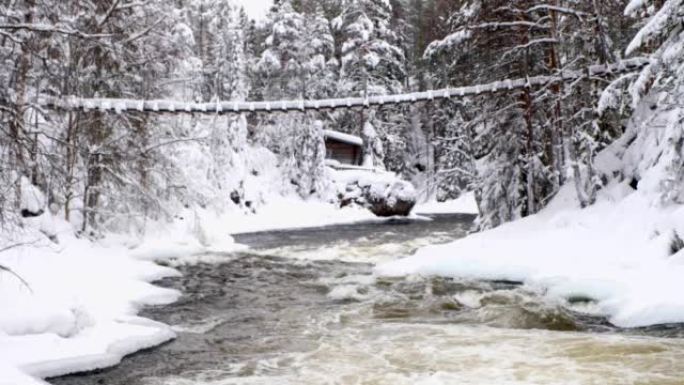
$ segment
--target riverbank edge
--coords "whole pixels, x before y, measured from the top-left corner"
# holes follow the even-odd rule
[[[317,202],[285,200],[264,207],[260,214],[219,215],[204,212],[188,221],[155,225],[144,238],[116,235],[111,235],[96,242],[76,237],[70,225],[56,218],[37,218],[13,234],[3,234],[4,244],[15,246],[0,254],[0,264],[11,269],[29,285],[12,276],[0,282],[0,306],[13,310],[0,314],[0,385],[26,385],[49,384],[45,379],[76,373],[97,370],[116,365],[126,356],[141,350],[152,348],[175,338],[175,333],[166,325],[136,315],[146,306],[159,306],[175,302],[183,293],[153,285],[155,281],[180,274],[178,270],[158,264],[199,262],[198,256],[206,254],[222,254],[245,250],[245,246],[236,244],[229,234],[346,224],[377,219],[366,211],[358,208],[341,209]],[[48,240],[39,230],[46,220],[51,221],[59,240],[58,244]]]
[[[430,246],[420,249],[412,256],[376,266],[375,273],[380,276],[430,275],[473,279],[518,281],[543,292],[551,299],[569,302],[574,298],[586,298],[594,301],[599,314],[607,317],[611,323],[619,327],[630,328],[684,322],[684,298],[679,295],[684,289],[684,249],[677,249],[677,240],[684,231],[684,205],[661,205],[656,203],[653,195],[631,188],[628,180],[612,185],[602,191],[596,204],[582,210],[572,188],[564,188],[546,209],[535,215],[443,245]]]

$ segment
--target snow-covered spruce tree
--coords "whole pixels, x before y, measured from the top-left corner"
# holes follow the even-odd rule
[[[547,153],[545,143],[545,129],[535,117],[541,114],[540,101],[531,89],[523,89],[515,94],[492,98],[476,98],[474,105],[481,109],[495,111],[475,132],[480,137],[478,141],[487,147],[486,155],[478,162],[480,179],[478,196],[482,199],[491,199],[491,202],[480,202],[480,207],[486,209],[490,207],[497,212],[482,212],[480,227],[489,227],[536,212],[541,202],[553,189],[553,162],[541,158],[545,154],[552,155],[553,148]],[[465,3],[454,18],[457,22],[454,32],[445,38],[430,45],[426,51],[426,59],[438,58],[448,52],[456,53],[458,59],[471,64],[474,57],[482,58],[485,63],[472,64],[488,68],[472,77],[476,82],[487,82],[496,79],[517,78],[534,75],[539,72],[547,41],[541,35],[546,31],[549,22],[533,13],[525,12],[526,8],[532,6],[529,2],[518,2],[514,5],[506,6],[508,2],[488,2],[473,1]],[[506,164],[507,170],[498,170]]]
[[[386,162],[389,169],[397,172],[417,186],[421,195],[427,198],[433,198],[449,178],[444,178],[442,159],[446,158],[440,155],[443,148],[439,138],[443,136],[450,118],[454,116],[455,109],[453,104],[437,102],[399,108],[384,119],[390,119],[385,142]],[[451,85],[446,70],[453,59],[453,55],[446,55],[443,63],[431,67],[428,61],[423,59],[423,52],[429,43],[448,34],[448,18],[443,16],[452,14],[460,8],[459,1],[429,0],[407,1],[397,0],[392,2],[392,18],[390,24],[398,36],[399,44],[404,51],[407,76],[405,82],[406,91],[425,91],[431,89],[447,87]],[[451,190],[454,194],[458,194],[456,188]],[[453,169],[452,165],[445,168]]]
[[[556,148],[562,149],[554,155],[560,183],[573,182],[581,207],[585,207],[595,202],[598,190],[603,187],[603,179],[597,174],[594,159],[597,153],[621,135],[623,122],[629,114],[630,109],[618,106],[606,113],[605,109],[596,113],[595,106],[601,92],[606,86],[602,80],[593,79],[589,81],[553,84],[548,94],[550,109],[545,119],[558,131]],[[549,36],[560,41],[549,49],[548,54],[550,70],[557,74],[565,70],[576,70],[594,64],[603,64],[620,60],[622,47],[626,44],[626,38],[630,33],[631,23],[621,16],[623,3],[617,1],[590,1],[570,5],[561,3],[565,7],[558,10],[549,8],[548,14],[552,21]],[[623,80],[632,76],[628,74],[614,83],[612,87],[625,84]]]
[[[210,123],[210,149],[212,168],[209,180],[216,190],[215,199],[218,209],[230,202],[241,205],[255,200],[245,197],[244,184],[248,171],[246,151],[247,145],[247,121],[245,116],[242,114],[213,119]],[[247,71],[247,61],[244,48],[244,23],[241,11],[224,1],[218,4],[218,8],[211,25],[211,30],[215,32],[213,37],[212,54],[215,97],[219,100],[244,101],[249,93],[249,86]]]
[[[219,67],[226,59],[220,56],[221,42],[219,29],[227,24],[227,19],[230,15],[230,0],[198,0],[186,2],[184,10],[193,33],[194,43],[194,53],[199,65],[192,74],[194,78],[193,87],[193,98],[200,100],[209,100],[215,97],[217,93],[217,87],[221,85]]]
[[[279,2],[269,14],[266,29],[268,33],[265,42],[266,47],[257,65],[260,73],[263,77],[265,89],[262,93],[266,100],[275,100],[286,99],[303,95],[302,79],[305,75],[304,61],[308,59],[303,56],[307,42],[305,38],[305,24],[304,15],[294,10],[291,0],[284,0]]]
[[[441,108],[436,111],[440,114],[435,121],[437,130],[433,141],[435,150],[435,178],[436,185],[435,198],[440,201],[458,198],[462,192],[468,189],[474,178],[474,159],[472,147],[472,136],[470,124],[466,122],[459,108],[452,106],[449,108]]]
[[[405,75],[404,62],[404,55],[402,49],[396,45],[396,35],[389,27],[391,15],[391,6],[384,0],[350,0],[343,15],[339,16],[335,22],[342,26],[344,33],[344,42],[341,48],[342,55],[341,84],[346,94],[353,95],[375,95],[400,92],[403,88],[402,83]]]
[[[384,151],[381,139],[380,139],[372,122],[372,115],[364,122],[364,126],[362,130],[362,137],[364,144],[363,166],[366,167],[371,168],[375,167],[380,169],[384,169]]]
[[[257,65],[258,70],[264,80],[263,88],[260,94],[267,100],[288,100],[327,96],[333,89],[329,68],[337,66],[332,59],[334,43],[327,20],[323,16],[321,8],[317,8],[311,13],[306,14],[294,9],[292,0],[279,1],[270,14],[266,28],[268,34],[265,40],[266,47]],[[324,194],[327,184],[327,177],[325,173],[322,128],[322,123],[311,114],[290,114],[278,116],[276,120],[266,121],[261,131],[262,143],[281,157],[292,182],[299,194],[304,197],[314,194]]]
[[[324,123],[313,116],[309,116],[306,120],[302,128],[295,131],[295,135],[293,152],[294,166],[291,174],[300,194],[305,197],[317,195],[322,197],[326,195],[329,187],[329,183],[325,168],[325,156],[326,152],[323,135]]]
[[[115,115],[92,111],[86,114],[78,128],[82,140],[81,155],[84,170],[82,207],[85,213],[82,228],[123,230],[132,224],[143,230],[145,218],[170,217],[166,204],[159,198],[164,196],[167,185],[165,173],[158,168],[162,158],[161,145],[169,139],[155,117],[134,113]],[[160,75],[170,75],[176,63],[175,58],[182,57],[187,46],[180,44],[178,26],[182,23],[181,16],[168,0],[157,0],[128,8],[118,2],[103,2],[95,13],[83,12],[88,16],[78,28],[92,33],[115,34],[116,38],[94,46],[87,40],[82,45],[72,46],[74,57],[73,81],[75,85],[74,94],[87,96],[124,97],[132,95],[143,98],[162,97],[165,93],[159,80]]]
[[[632,0],[624,12],[629,15],[645,15],[645,23],[628,46],[627,53],[642,51],[649,53],[652,62],[639,74],[630,87],[630,91],[636,110],[628,125],[626,133],[619,144],[627,148],[619,151],[618,155],[623,153],[624,169],[620,170],[637,183],[632,184],[640,191],[658,196],[663,204],[684,204],[684,107],[682,103],[684,96],[684,4],[678,0],[669,0],[658,2]]]
[[[344,95],[358,96],[380,95],[403,92],[406,75],[404,52],[397,35],[391,28],[393,11],[390,3],[384,0],[349,0],[344,3],[343,12],[333,20],[333,26],[341,33],[340,57],[341,63],[338,91]],[[400,114],[401,109],[397,107],[383,109],[374,113],[356,112],[341,114],[338,119],[346,126],[345,131],[363,135],[367,127],[372,127],[378,137],[383,138],[386,143],[398,137],[403,129],[402,125],[394,121],[393,117]],[[377,157],[385,150],[378,149],[378,144],[372,144],[368,149],[373,148],[376,166],[384,167],[384,160]],[[369,120],[370,126],[366,125]]]

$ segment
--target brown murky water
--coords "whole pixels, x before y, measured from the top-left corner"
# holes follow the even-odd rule
[[[667,385],[684,384],[684,334],[679,324],[638,330],[619,330],[594,313],[591,302],[565,303],[548,302],[539,291],[511,282],[464,281],[431,277],[407,277],[400,279],[376,279],[372,274],[372,263],[402,256],[425,244],[449,241],[462,236],[473,218],[466,216],[440,216],[431,221],[398,221],[243,235],[237,240],[254,246],[250,252],[212,257],[216,263],[179,266],[184,277],[163,280],[159,284],[183,290],[183,299],[170,306],[147,309],[143,315],[173,325],[179,337],[168,344],[128,357],[117,367],[93,373],[49,380],[55,384],[175,385],[280,384],[495,385]]]

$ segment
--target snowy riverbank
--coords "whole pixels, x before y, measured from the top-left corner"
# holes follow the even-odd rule
[[[167,304],[176,300],[181,293],[151,285],[150,281],[177,274],[175,270],[163,267],[149,261],[135,260],[124,246],[100,245],[74,238],[64,226],[59,233],[61,243],[57,246],[46,240],[40,240],[38,233],[27,232],[22,238],[28,245],[15,247],[0,254],[0,264],[10,268],[23,278],[29,287],[13,276],[3,272],[0,282],[0,354],[0,384],[14,385],[40,383],[29,376],[42,378],[65,373],[100,368],[116,364],[124,355],[159,344],[175,336],[167,326],[135,316],[143,305]]]
[[[675,233],[684,234],[684,207],[660,207],[654,203],[651,196],[632,190],[625,181],[604,191],[597,204],[584,210],[579,209],[572,190],[567,187],[542,213],[481,233],[475,234],[449,244],[425,247],[410,257],[381,265],[376,270],[378,274],[391,276],[413,274],[438,275],[478,279],[519,281],[546,291],[546,295],[563,300],[590,298],[596,301],[595,311],[610,317],[611,322],[619,326],[632,327],[684,321],[684,297],[680,296],[684,288],[684,250],[670,256],[670,247]]]
[[[381,265],[375,270],[381,275],[427,274],[480,279],[501,279],[519,281],[545,292],[547,296],[567,301],[592,299],[594,312],[608,316],[615,325],[629,327],[684,322],[684,240],[684,191],[678,180],[681,174],[681,111],[670,107],[664,94],[656,94],[639,105],[623,136],[597,155],[595,162],[597,176],[606,184],[598,193],[596,203],[582,210],[573,183],[569,181],[547,207],[538,214],[445,245],[424,247],[411,257]]]
[[[144,239],[115,236],[96,242],[75,238],[71,225],[61,221],[44,218],[32,222],[50,222],[59,239],[59,244],[52,243],[30,226],[2,242],[1,246],[26,243],[0,253],[0,265],[10,268],[26,281],[29,287],[7,272],[0,272],[0,373],[0,385],[41,384],[41,378],[116,365],[124,355],[174,339],[175,333],[167,326],[135,315],[143,306],[168,304],[176,300],[182,293],[151,285],[154,280],[179,274],[176,270],[158,265],[154,261],[192,262],[198,255],[238,250],[243,247],[234,243],[230,233],[314,226],[353,222],[373,218],[372,214],[359,208],[339,209],[329,204],[282,199],[263,206],[257,215],[237,212],[217,216],[209,212],[194,212],[179,216],[185,218],[166,225],[152,224]]]

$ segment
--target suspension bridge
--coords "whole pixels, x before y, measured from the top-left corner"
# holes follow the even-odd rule
[[[252,101],[222,101],[199,103],[160,99],[156,100],[142,100],[111,98],[81,98],[73,96],[59,97],[41,95],[36,103],[44,108],[71,111],[89,111],[94,110],[119,113],[133,111],[152,113],[173,113],[236,114],[254,112],[260,113],[361,108],[405,104],[488,94],[494,94],[519,89],[539,87],[561,82],[572,82],[584,79],[600,78],[638,71],[650,64],[650,60],[643,58],[631,58],[616,63],[589,66],[581,70],[563,71],[555,75],[538,76],[516,79],[511,79],[484,84],[462,87],[448,88],[419,92],[390,95],[312,100]]]

